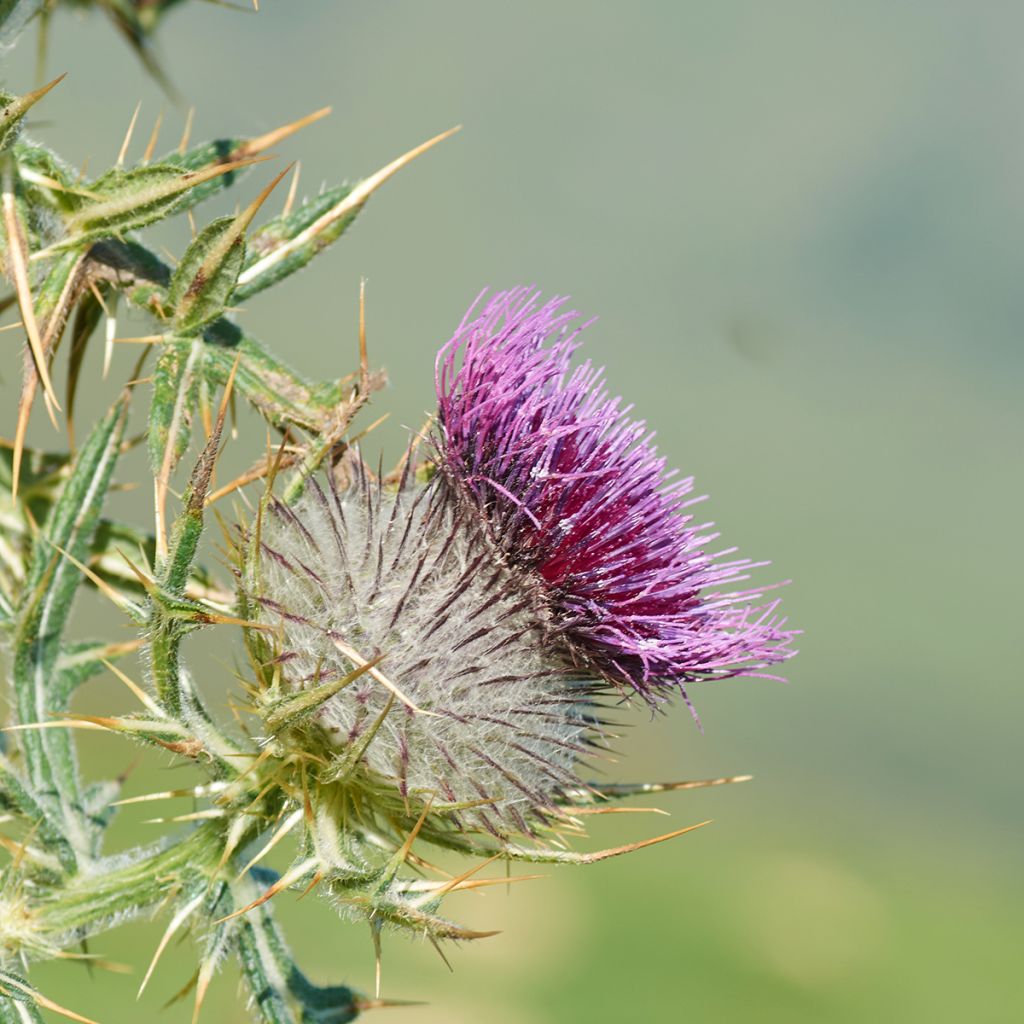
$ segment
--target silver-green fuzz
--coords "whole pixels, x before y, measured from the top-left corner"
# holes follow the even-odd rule
[[[468,516],[457,514],[438,480],[425,486],[386,491],[364,478],[344,494],[313,481],[295,507],[272,503],[262,529],[258,580],[252,581],[262,621],[272,624],[280,645],[277,661],[290,689],[310,689],[347,676],[376,658],[380,661],[318,706],[313,722],[343,755],[380,721],[363,758],[368,768],[405,795],[432,800],[435,812],[457,804],[450,816],[458,825],[472,823],[495,834],[530,833],[567,789],[579,787],[578,762],[592,752],[587,744],[595,725],[592,683],[572,678],[541,597],[529,580],[502,564],[498,551]]]

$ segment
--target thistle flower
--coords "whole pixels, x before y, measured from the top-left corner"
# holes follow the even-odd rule
[[[569,365],[583,327],[571,328],[578,315],[559,297],[539,306],[538,296],[523,288],[493,295],[478,314],[479,298],[437,357],[436,382],[439,406],[438,462],[452,501],[478,519],[506,561],[528,576],[542,591],[551,616],[580,669],[630,687],[652,702],[669,688],[682,692],[694,681],[752,674],[793,655],[788,645],[793,635],[777,615],[778,601],[756,604],[762,591],[733,589],[756,564],[732,557],[735,548],[709,554],[708,546],[719,536],[690,516],[692,477],[675,481],[652,445],[653,435],[603,386],[602,371],[586,362],[574,369]]]
[[[329,691],[310,722],[334,747],[328,759],[359,757],[375,782],[444,813],[457,827],[536,836],[581,787],[580,766],[605,735],[600,701],[623,686],[652,702],[694,681],[752,672],[788,657],[790,636],[775,614],[777,602],[754,606],[756,592],[724,589],[744,577],[752,562],[706,553],[714,535],[687,515],[692,480],[671,483],[644,427],[607,395],[590,363],[569,369],[578,334],[560,299],[539,307],[535,297],[521,290],[496,295],[475,320],[471,312],[438,357],[439,430],[434,440],[438,473],[422,485],[408,463],[398,490],[387,490],[358,465],[355,483],[344,491],[314,483],[294,507],[273,500],[263,521],[254,594],[261,618],[275,627],[274,661],[290,690]]]

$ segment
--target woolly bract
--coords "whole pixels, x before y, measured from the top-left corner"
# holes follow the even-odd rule
[[[288,688],[312,688],[347,676],[374,659],[382,659],[319,706],[312,721],[337,747],[350,751],[365,742],[364,763],[379,777],[391,780],[398,791],[492,832],[529,832],[564,789],[580,785],[575,768],[595,724],[590,707],[593,687],[569,670],[540,594],[530,580],[508,566],[472,520],[458,514],[435,484],[388,493],[366,480],[345,493],[313,483],[294,507],[272,502],[263,524],[257,601],[265,621],[276,626],[277,660]]]

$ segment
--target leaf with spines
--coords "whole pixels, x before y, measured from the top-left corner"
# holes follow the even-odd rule
[[[215,220],[199,233],[184,254],[170,282],[168,300],[174,312],[174,326],[176,333],[183,337],[197,333],[207,324],[222,315],[228,303],[243,262],[245,245],[243,234],[234,230],[235,218],[228,216]]]
[[[345,399],[343,388],[339,382],[312,383],[299,376],[260,342],[233,323],[223,319],[215,322],[203,333],[208,345],[205,355],[206,370],[211,383],[224,383],[237,362],[236,387],[239,393],[271,423],[279,427],[294,425],[316,434],[327,432],[335,425]]]
[[[50,208],[62,216],[69,215],[77,209],[82,197],[88,198],[92,195],[86,187],[82,185],[79,174],[50,149],[38,143],[21,138],[13,145],[13,153],[18,166],[18,173],[25,193],[33,204]]]
[[[48,850],[55,853],[65,872],[73,872],[77,865],[77,859],[74,851],[63,834],[61,823],[48,812],[32,790],[30,785],[17,771],[4,754],[0,753],[0,804],[6,812],[13,811],[24,819],[29,829],[35,831]]]
[[[176,165],[186,170],[196,171],[229,164],[236,165],[222,176],[213,177],[199,184],[184,197],[180,209],[185,210],[236,184],[244,175],[253,162],[252,158],[258,156],[306,126],[328,115],[331,111],[331,107],[324,107],[295,121],[254,138],[235,137],[218,139],[203,143],[181,152],[171,152],[162,157],[160,162]]]
[[[187,448],[191,435],[191,421],[197,397],[198,379],[205,356],[205,347],[201,339],[168,337],[162,347],[153,375],[153,398],[150,406],[148,444],[152,470],[162,479],[167,478]]]
[[[0,999],[0,1023],[5,1024],[46,1024],[36,1004],[30,1000],[17,1000],[3,995]]]
[[[250,246],[252,255],[240,276],[234,298],[241,301],[305,267],[313,258],[339,238],[375,191],[400,170],[417,157],[459,130],[456,126],[421,144],[354,186],[340,186],[291,213],[278,218],[254,233]]]
[[[192,335],[223,314],[237,282],[245,258],[245,231],[268,196],[287,171],[286,168],[271,182],[249,207],[237,216],[219,218],[200,232],[187,249],[171,279],[168,291],[168,300],[174,312],[174,330],[181,336]]]
[[[66,77],[62,75],[47,84],[22,96],[15,96],[0,91],[0,153],[10,149],[19,136],[24,117],[28,110]],[[8,17],[12,12],[10,3],[0,3],[0,27],[4,17],[4,7],[8,8]]]
[[[277,925],[269,905],[264,904],[242,918],[237,937],[237,953],[254,1006],[265,1024],[346,1024],[358,1017],[363,1001],[359,994],[346,986],[318,986],[309,981],[295,962]],[[244,906],[257,899],[262,889],[277,879],[273,873],[256,869],[236,885],[238,903]]]
[[[156,222],[177,211],[182,197],[198,185],[243,166],[258,162],[262,158],[251,158],[238,162],[218,165],[197,171],[183,171],[175,164],[153,164],[125,170],[114,168],[89,184],[88,189],[95,198],[83,198],[65,224],[69,236],[54,247],[78,246],[83,242],[110,236],[118,237]]]
[[[18,719],[22,724],[43,723],[64,709],[53,690],[62,637],[82,573],[62,552],[80,560],[85,557],[120,450],[127,414],[127,401],[123,398],[98,422],[72,465],[71,473],[34,544],[29,571],[17,612],[13,677]],[[74,848],[84,849],[77,766],[68,735],[62,730],[28,730],[21,738],[30,785],[60,822]]]

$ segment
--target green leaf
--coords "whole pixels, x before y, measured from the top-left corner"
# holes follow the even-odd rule
[[[346,1024],[359,1016],[360,995],[346,986],[318,986],[309,981],[298,967],[274,919],[268,903],[244,916],[237,940],[237,949],[243,975],[261,1019],[267,1024]],[[254,869],[246,879],[236,885],[236,899],[242,907],[255,900],[267,886],[277,879],[275,873]],[[292,1006],[297,1006],[301,1015],[296,1015]]]
[[[98,422],[72,465],[71,473],[33,546],[31,560],[17,615],[13,677],[18,718],[21,724],[42,723],[65,710],[55,691],[62,635],[82,573],[63,552],[80,561],[84,560],[120,450],[127,414],[127,401],[122,399]],[[61,729],[24,730],[21,737],[29,783],[44,805],[60,821],[72,846],[77,850],[86,849],[87,841],[82,829],[77,767],[67,730]]]
[[[326,432],[335,426],[339,407],[344,401],[343,387],[338,383],[313,384],[301,377],[273,355],[256,339],[242,331],[238,326],[225,320],[218,320],[203,333],[208,344],[206,352],[206,373],[211,383],[224,383],[238,359],[235,388],[275,426],[295,425],[314,433]]]
[[[225,164],[197,171],[184,171],[174,163],[158,163],[129,169],[112,169],[88,186],[88,191],[96,197],[84,200],[67,222],[69,240],[58,244],[58,248],[105,236],[120,236],[126,232],[144,227],[164,218],[177,210],[183,196],[195,187],[221,174],[228,173],[238,164]]]
[[[61,81],[64,75],[41,87],[22,96],[16,96],[0,91],[0,152],[8,150],[16,140],[21,130],[23,119],[28,110]],[[25,5],[5,3],[0,0],[0,37],[2,37],[4,21],[8,19],[16,20],[19,15],[16,9],[20,5],[24,11]]]
[[[23,138],[14,143],[13,150],[23,187],[33,203],[49,207],[63,215],[73,213],[80,206],[83,196],[88,192],[82,188],[78,173],[57,156],[52,150],[35,142],[28,142]]]
[[[0,1000],[0,1023],[5,1024],[46,1024],[35,1003],[26,998],[19,999],[3,996]]]
[[[28,20],[42,8],[44,0],[0,0],[0,46],[6,47],[11,45],[20,33]]]
[[[63,647],[56,662],[57,680],[54,686],[54,692],[62,704],[66,702],[76,688],[106,669],[105,662],[114,661],[125,653],[125,646],[102,641],[85,641],[70,644]]]
[[[318,254],[339,238],[356,218],[363,204],[347,208],[346,203],[354,187],[346,184],[334,188],[303,204],[290,214],[273,219],[254,232],[250,240],[249,256],[234,297],[235,301],[241,302],[305,267]]]
[[[154,164],[127,170],[113,168],[87,187],[97,198],[81,202],[78,210],[67,222],[69,234],[85,239],[108,235],[119,235],[127,231],[140,228],[159,220],[172,212],[182,193],[188,190],[190,184],[179,168],[170,164]]]
[[[198,378],[205,356],[205,347],[200,339],[179,339],[169,336],[164,343],[153,374],[154,389],[149,418],[148,442],[151,466],[155,475],[169,475],[187,449],[191,434],[191,420],[198,393]]]
[[[170,282],[168,299],[175,312],[174,325],[177,333],[181,335],[193,334],[224,313],[244,261],[245,243],[243,234],[235,228],[235,217],[223,217],[213,222],[200,232],[187,249]]]
[[[257,212],[288,169],[279,174],[246,209],[234,218],[221,218],[208,225],[192,242],[171,279],[168,296],[175,313],[175,326],[179,334],[191,334],[221,316],[235,287],[245,257],[245,232]]]
[[[73,872],[76,867],[76,856],[58,825],[42,806],[36,795],[31,792],[29,784],[19,775],[4,755],[0,754],[0,805],[6,810],[13,810],[26,819],[29,827],[37,829],[40,841],[55,854],[66,871]]]
[[[244,138],[238,137],[217,139],[194,146],[183,153],[173,152],[162,158],[162,162],[176,164],[186,170],[195,171],[231,164],[237,165],[222,175],[211,178],[192,189],[184,199],[182,209],[191,208],[206,199],[236,184],[246,172],[253,158],[271,148],[299,130],[330,113],[330,107],[325,107],[295,121],[254,138]]]

